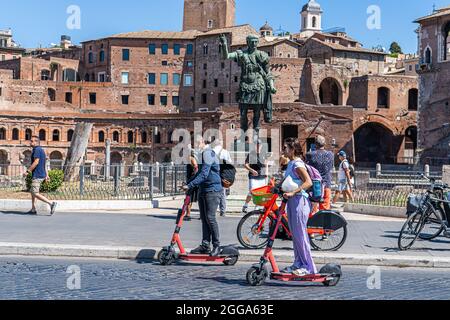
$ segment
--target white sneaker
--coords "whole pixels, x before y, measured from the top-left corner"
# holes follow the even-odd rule
[[[293,271],[292,274],[294,274],[296,276],[301,276],[299,277],[310,275],[310,271],[309,273],[306,269],[301,268],[303,269],[298,269]]]
[[[292,267],[288,267],[284,269],[281,271],[281,273],[286,274],[293,274],[293,273],[295,269]]]

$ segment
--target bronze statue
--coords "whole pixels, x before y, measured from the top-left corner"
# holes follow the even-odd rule
[[[228,47],[226,35],[220,35],[220,42],[222,50],[223,59],[235,60],[242,69],[239,94],[238,100],[240,108],[241,124],[241,128],[244,132],[248,132],[248,110],[253,109],[254,114],[253,125],[253,129],[259,136],[261,112],[263,111],[264,115],[264,119],[266,123],[271,123],[273,111],[272,97],[277,91],[274,85],[274,80],[270,72],[269,55],[266,53],[257,49],[259,42],[259,37],[254,35],[247,36],[247,50],[240,50],[230,53]]]

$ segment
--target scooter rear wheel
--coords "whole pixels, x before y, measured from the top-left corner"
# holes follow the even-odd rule
[[[167,249],[164,249],[160,251],[157,258],[160,264],[164,266],[168,266],[172,265],[175,261],[176,260],[174,252],[171,252],[171,251]]]
[[[267,271],[263,270],[259,270],[261,269],[257,267],[253,267],[247,272],[247,276],[246,276],[248,284],[255,287],[264,285],[268,277]]]
[[[237,263],[239,259],[239,257],[237,256],[233,257],[231,257],[226,259],[223,263],[225,264],[223,265],[230,266],[235,266]]]

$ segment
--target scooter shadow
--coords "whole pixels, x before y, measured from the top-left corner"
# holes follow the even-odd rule
[[[323,287],[323,285],[318,283],[296,282],[281,282],[272,280],[268,280],[264,285],[258,288],[270,287],[283,288],[313,288],[317,287],[318,288]],[[238,285],[242,287],[256,288],[248,284],[246,280],[234,279],[228,279],[224,277],[214,277],[210,278],[204,277],[198,277],[195,279],[202,280],[209,280],[215,281],[222,284],[231,285]]]

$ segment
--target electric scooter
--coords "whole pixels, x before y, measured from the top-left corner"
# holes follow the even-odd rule
[[[227,266],[233,266],[237,264],[240,255],[239,251],[236,247],[232,246],[221,247],[221,252],[216,258],[206,254],[191,254],[187,253],[182,243],[180,235],[184,220],[187,213],[187,209],[191,203],[191,196],[188,191],[184,203],[183,208],[179,210],[176,222],[176,228],[170,246],[163,248],[158,255],[158,260],[162,266],[168,266],[179,260],[191,262],[207,262],[222,263]],[[178,246],[179,253],[176,252],[175,247]]]
[[[280,226],[282,222],[282,218],[286,208],[288,200],[284,199],[281,206],[276,213],[276,218],[270,232],[271,236],[263,256],[262,256],[259,264],[253,266],[247,273],[247,282],[252,286],[263,286],[269,277],[272,280],[286,282],[303,282],[320,283],[328,287],[336,286],[339,282],[342,275],[342,271],[340,266],[332,264],[329,264],[323,267],[318,274],[300,276],[280,272],[280,270],[273,254],[273,247]],[[284,193],[279,187],[274,187],[273,192],[283,198]],[[268,266],[269,262],[273,270],[270,273]]]

